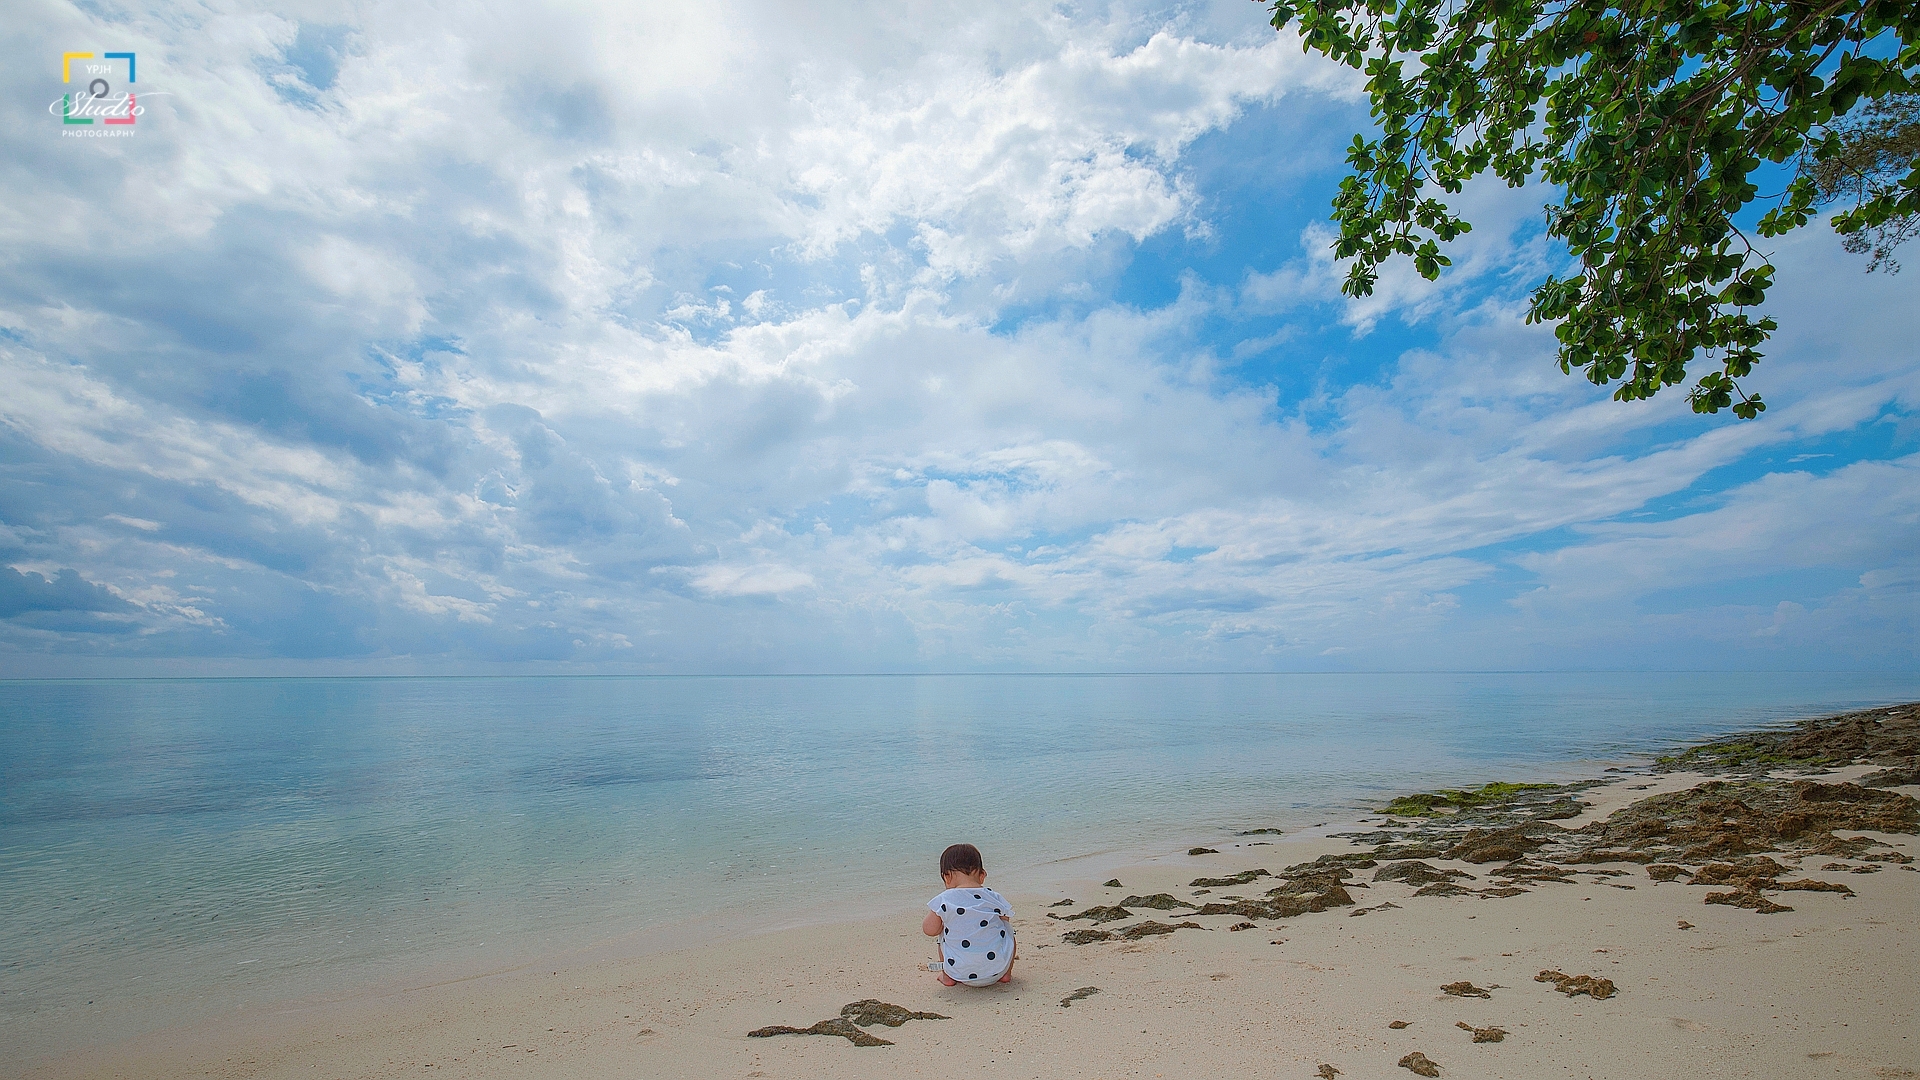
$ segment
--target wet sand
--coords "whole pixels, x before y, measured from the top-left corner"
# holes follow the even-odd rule
[[[1860,787],[1863,776],[1885,783],[1886,747],[1867,748],[1880,763],[1767,772],[1621,772],[1594,786],[1534,791],[1434,819],[1369,817],[1283,837],[1251,836],[1196,856],[1182,848],[1118,870],[1118,886],[1089,881],[1046,894],[994,879],[1019,909],[1020,958],[1014,983],[988,989],[942,988],[924,965],[933,954],[916,909],[892,918],[791,930],[679,951],[572,961],[263,1010],[25,1066],[29,1077],[370,1077],[440,1075],[487,1077],[1409,1077],[1435,1066],[1439,1077],[1920,1077],[1920,871],[1909,821],[1917,786]],[[826,1033],[747,1036],[775,1024]],[[948,1017],[904,1019],[876,1003]],[[1066,917],[1122,908],[1112,919]],[[1864,820],[1907,831],[1848,828]]]

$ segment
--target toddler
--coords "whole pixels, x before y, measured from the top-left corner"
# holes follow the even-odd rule
[[[923,921],[923,934],[940,939],[941,964],[937,965],[942,984],[950,986],[962,983],[975,987],[1010,982],[1017,947],[1011,925],[1012,907],[1001,895],[985,886],[986,876],[980,851],[971,843],[948,846],[941,856],[940,871],[946,890],[928,901],[929,913]]]

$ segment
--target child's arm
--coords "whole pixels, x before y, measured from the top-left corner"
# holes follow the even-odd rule
[[[923,934],[930,937],[939,937],[944,929],[943,921],[938,914],[930,911],[923,921],[922,930]]]

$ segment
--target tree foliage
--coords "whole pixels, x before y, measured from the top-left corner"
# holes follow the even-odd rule
[[[1756,179],[1767,163],[1800,168],[1751,231],[1767,238],[1803,226],[1825,202],[1855,200],[1833,223],[1880,262],[1920,213],[1920,166],[1902,144],[1863,141],[1860,134],[1887,124],[1874,110],[1920,90],[1920,4],[1901,0],[1276,0],[1272,22],[1278,30],[1297,22],[1304,46],[1365,72],[1378,135],[1355,137],[1334,207],[1337,256],[1352,260],[1342,292],[1370,295],[1382,261],[1403,254],[1430,280],[1449,262],[1438,246],[1471,229],[1444,201],[1468,180],[1489,170],[1516,188],[1537,174],[1562,194],[1547,212],[1548,230],[1579,261],[1578,275],[1548,278],[1532,294],[1528,320],[1555,323],[1562,371],[1578,368],[1597,386],[1618,382],[1615,400],[1639,400],[1684,380],[1688,364],[1703,354],[1712,366],[1690,391],[1694,411],[1753,417],[1766,406],[1740,388],[1776,323],[1756,313],[1775,271],[1734,217],[1761,196]],[[1860,106],[1868,114],[1851,129],[1847,118]]]
[[[1893,248],[1920,233],[1920,212],[1884,212],[1887,206],[1898,206],[1899,186],[1911,176],[1916,159],[1920,159],[1920,94],[1908,94],[1873,102],[1858,114],[1830,127],[1835,149],[1827,155],[1808,154],[1802,164],[1802,175],[1811,178],[1819,205],[1851,200],[1855,209],[1834,219],[1836,229],[1846,235],[1842,245],[1850,252],[1870,255],[1868,273],[1881,268],[1896,274],[1901,267],[1891,254]]]

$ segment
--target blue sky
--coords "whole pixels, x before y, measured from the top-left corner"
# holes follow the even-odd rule
[[[1692,415],[1679,392],[1628,406],[1554,367],[1551,330],[1523,324],[1526,292],[1564,259],[1540,234],[1545,190],[1473,185],[1459,198],[1475,225],[1438,283],[1393,266],[1367,301],[1343,300],[1325,219],[1346,144],[1367,116],[1356,80],[1273,32],[1254,3],[1199,4],[776,4],[136,5],[25,3],[0,31],[4,95],[0,304],[0,675],[545,671],[686,672],[1663,668],[1915,668],[1920,662],[1920,276],[1867,275],[1824,225],[1775,242],[1777,336],[1750,382],[1771,406],[1758,422]],[[45,107],[61,95],[61,52],[135,50],[144,115],[133,138],[72,139]]]

